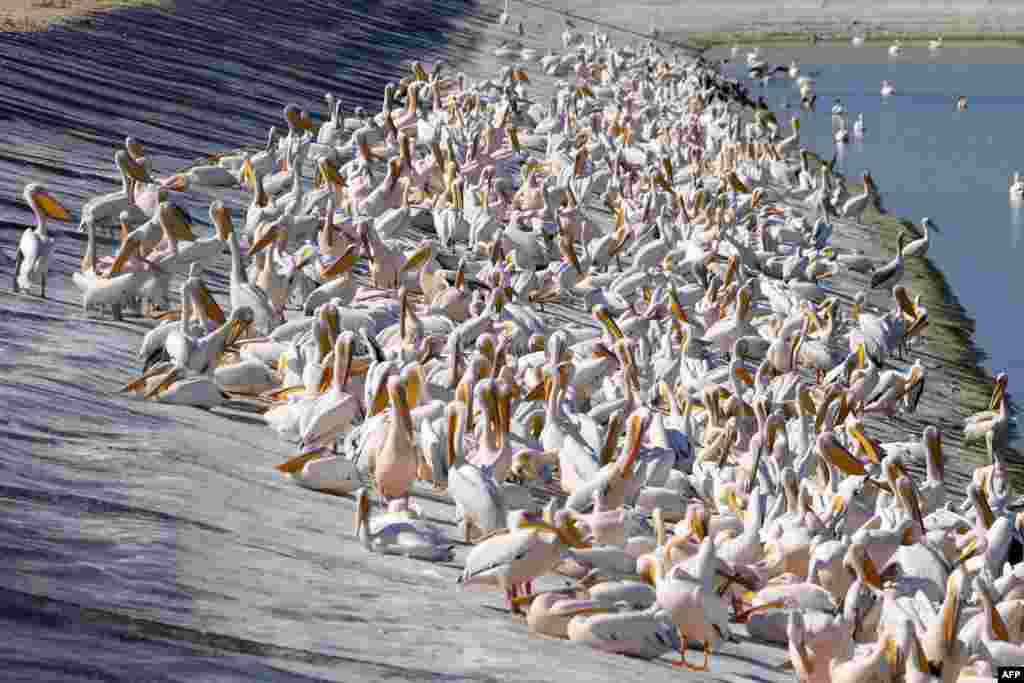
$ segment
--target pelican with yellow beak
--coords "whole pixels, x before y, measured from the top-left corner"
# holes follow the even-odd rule
[[[30,290],[34,285],[39,285],[41,298],[46,298],[46,283],[50,258],[55,246],[54,238],[47,231],[47,220],[52,219],[66,222],[71,220],[71,215],[52,195],[45,187],[37,183],[30,183],[23,189],[23,197],[31,209],[35,217],[35,228],[28,228],[24,232],[19,243],[13,275],[12,290],[17,293],[22,290]]]
[[[480,467],[466,462],[464,449],[465,429],[467,408],[463,402],[454,401],[447,406],[448,491],[456,504],[456,517],[463,524],[465,541],[470,542],[474,529],[485,535],[505,527],[508,515],[502,491],[493,474],[493,467]]]
[[[550,572],[560,563],[563,549],[580,546],[579,542],[569,530],[570,515],[566,510],[559,510],[555,517],[555,525],[544,522],[521,521],[516,529],[488,537],[476,545],[466,558],[464,570],[458,581],[462,586],[484,585],[497,586],[504,592],[510,609],[514,613],[520,613],[519,605],[514,602],[520,587],[524,587],[527,595],[532,581]]]
[[[1008,374],[1001,373],[997,376],[989,405],[987,410],[976,413],[965,419],[964,428],[965,441],[971,442],[984,439],[990,431],[993,435],[993,446],[998,450],[1004,450],[1008,443],[1009,411],[1006,396],[1006,388],[1008,384]]]

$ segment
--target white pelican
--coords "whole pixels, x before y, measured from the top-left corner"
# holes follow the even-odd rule
[[[462,586],[481,585],[497,585],[505,593],[510,610],[514,613],[520,611],[514,600],[519,586],[526,586],[528,592],[533,580],[552,570],[559,564],[564,548],[581,547],[574,535],[568,531],[569,513],[561,509],[556,516],[556,525],[550,525],[544,522],[521,523],[518,528],[506,533],[490,537],[475,546],[466,557],[464,570],[458,581]]]
[[[300,417],[299,430],[303,448],[308,448],[331,445],[334,441],[347,433],[358,411],[358,400],[346,390],[351,371],[354,334],[347,330],[338,335],[334,351],[334,364],[331,373],[331,388],[316,399],[314,407]]]
[[[1009,194],[1012,199],[1020,199],[1024,198],[1024,183],[1019,172],[1014,172],[1009,189]]]
[[[851,39],[851,44],[856,47],[860,47],[864,45],[865,37],[862,33],[861,35],[854,35]]]
[[[799,76],[800,68],[798,63],[796,59],[793,59],[788,69],[788,74],[791,79],[795,79]]]
[[[882,97],[887,97],[895,93],[895,89],[893,85],[887,80],[883,80],[881,88],[880,93]]]
[[[273,306],[266,292],[248,281],[248,277],[242,263],[241,249],[236,231],[231,223],[227,221],[217,225],[222,234],[226,234],[231,257],[230,286],[230,300],[232,308],[243,306],[249,307],[255,315],[255,323],[256,333],[260,335],[268,335],[281,321],[280,316]]]
[[[898,57],[902,55],[903,50],[901,41],[898,38],[888,49],[888,53],[890,57]]]
[[[417,559],[440,562],[449,561],[453,556],[453,548],[441,532],[425,521],[409,518],[392,521],[389,514],[388,520],[377,529],[372,530],[369,516],[369,497],[366,489],[360,489],[357,495],[355,523],[358,537],[361,544],[368,550],[386,554],[403,555]]]
[[[956,107],[958,111],[963,111],[967,110],[968,106],[968,100],[966,96],[960,95],[957,99],[956,103]]]
[[[479,467],[465,461],[464,446],[466,415],[466,405],[455,400],[447,406],[448,490],[456,505],[456,518],[461,518],[465,542],[470,542],[474,528],[485,534],[504,528],[507,522],[507,511],[500,487],[493,474],[493,467]]]
[[[51,253],[55,245],[54,238],[47,232],[47,218],[63,221],[69,221],[71,217],[69,212],[39,183],[30,183],[23,189],[23,197],[35,214],[36,226],[25,230],[19,243],[13,275],[12,289],[18,293],[22,288],[27,290],[37,283],[41,288],[41,297],[46,299],[46,281]]]
[[[854,136],[858,138],[863,138],[866,132],[866,129],[862,113],[857,115],[858,116],[854,124],[853,131]]]
[[[931,52],[937,52],[942,48],[943,44],[943,39],[940,35],[937,39],[931,40],[929,42],[928,47]]]
[[[499,18],[498,23],[503,26],[508,24],[510,21],[510,0],[505,0],[504,9]]]
[[[904,253],[905,233],[901,232],[898,239],[898,252],[894,259],[882,267],[878,268],[872,273],[871,280],[871,289],[885,288],[888,289],[895,285],[902,279],[905,267],[904,260]]]
[[[929,227],[937,232],[941,232],[936,224],[930,218],[926,217],[921,220],[923,232],[923,237],[908,243],[903,250],[904,257],[909,257],[913,256],[922,257],[926,254],[930,245],[930,236]]]

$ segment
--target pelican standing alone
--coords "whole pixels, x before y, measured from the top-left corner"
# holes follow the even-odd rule
[[[55,245],[54,239],[47,231],[47,219],[66,221],[71,219],[70,213],[39,183],[30,183],[24,188],[23,196],[35,215],[36,226],[25,230],[19,243],[13,277],[12,289],[17,293],[22,289],[29,290],[34,285],[40,285],[42,298],[46,299],[46,283],[49,265],[49,260]]]

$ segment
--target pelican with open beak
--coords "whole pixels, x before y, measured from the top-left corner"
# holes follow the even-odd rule
[[[72,220],[69,211],[60,204],[46,188],[37,183],[30,183],[23,189],[23,197],[33,212],[36,224],[34,228],[29,228],[24,231],[19,243],[13,275],[12,288],[14,292],[28,290],[39,284],[41,297],[46,299],[46,284],[50,258],[55,246],[55,240],[47,231],[47,220],[52,219],[66,222]]]

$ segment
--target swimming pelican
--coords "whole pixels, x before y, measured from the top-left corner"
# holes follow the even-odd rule
[[[1017,199],[1024,198],[1024,179],[1022,179],[1019,172],[1014,172],[1009,189],[1010,198]]]
[[[883,80],[880,92],[882,97],[887,97],[895,93],[895,89],[893,85],[887,80]]]
[[[941,232],[936,224],[929,218],[925,217],[921,221],[923,232],[923,237],[908,243],[903,250],[904,257],[914,257],[912,256],[923,257],[927,253],[930,245],[930,236],[929,227],[937,232]]]
[[[35,214],[36,226],[25,230],[19,243],[13,275],[12,290],[17,293],[22,289],[29,290],[34,285],[40,285],[42,298],[46,299],[46,283],[49,265],[49,260],[55,245],[54,239],[47,231],[47,218],[66,222],[71,219],[70,213],[40,184],[31,182],[23,189],[23,197]]]
[[[859,138],[863,138],[866,132],[866,129],[862,112],[858,117],[854,124],[853,131],[855,137]]]
[[[958,111],[963,111],[967,110],[968,106],[968,100],[966,96],[961,95],[957,98],[956,105]]]

